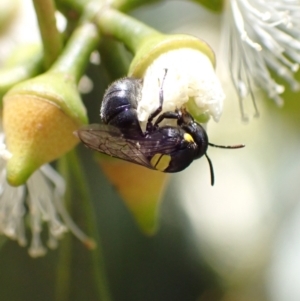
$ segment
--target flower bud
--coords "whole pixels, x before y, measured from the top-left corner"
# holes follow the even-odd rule
[[[99,38],[96,27],[89,23],[85,23],[74,31],[62,54],[49,71],[35,78],[22,82],[15,86],[4,96],[3,125],[6,136],[7,147],[12,155],[7,164],[7,179],[10,184],[15,186],[23,184],[33,172],[43,164],[58,158],[75,146],[79,140],[72,133],[80,126],[88,122],[85,108],[82,102],[77,88],[77,84],[84,70],[92,51],[96,48]]]
[[[74,147],[78,141],[72,134],[79,126],[87,122],[87,117],[75,84],[73,80],[62,74],[49,72],[34,79],[23,82],[17,85],[4,96],[3,123],[6,138],[7,148],[11,152],[12,156],[7,165],[7,179],[10,184],[16,186],[24,183],[27,179],[38,167],[59,157]]]

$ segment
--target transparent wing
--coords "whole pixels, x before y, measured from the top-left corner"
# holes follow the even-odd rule
[[[82,142],[88,147],[99,152],[134,163],[145,166],[153,170],[153,168],[148,159],[157,153],[169,154],[177,149],[180,142],[179,137],[167,137],[158,132],[146,138],[135,132],[130,131],[122,132],[117,128],[109,125],[101,124],[91,124],[80,129],[75,133]]]

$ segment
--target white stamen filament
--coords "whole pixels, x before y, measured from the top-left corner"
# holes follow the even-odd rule
[[[230,36],[229,40],[230,68],[231,75],[241,101],[248,93],[253,94],[253,86],[261,86],[267,93],[279,105],[283,105],[283,99],[278,95],[284,91],[284,87],[276,83],[273,79],[268,69],[272,69],[290,85],[293,90],[298,90],[300,86],[294,77],[294,73],[298,71],[300,62],[300,23],[299,19],[300,15],[300,1],[276,0],[254,0],[250,1],[246,0],[231,0],[229,8],[229,16]],[[243,105],[241,106],[243,118],[247,118],[243,111]]]
[[[55,206],[58,213],[59,213],[67,227],[77,238],[90,248],[95,248],[95,242],[84,233],[74,222],[66,210],[62,203],[62,197],[65,192],[65,183],[61,176],[54,171],[49,165],[43,165],[40,169],[43,174],[49,179],[51,180],[54,185],[54,192],[53,190]]]
[[[17,240],[22,247],[28,243],[25,234],[24,219],[25,215],[29,216],[30,227],[32,235],[30,246],[28,251],[31,257],[37,257],[45,255],[47,250],[43,245],[41,238],[41,233],[45,223],[49,232],[47,246],[52,249],[57,247],[58,241],[65,232],[69,230],[90,248],[96,247],[94,241],[87,237],[74,223],[64,207],[62,202],[65,191],[65,183],[62,177],[49,165],[44,165],[29,178],[25,185],[14,187],[10,186],[6,180],[6,162],[11,156],[4,143],[4,134],[0,132],[0,234],[3,234],[12,239]]]

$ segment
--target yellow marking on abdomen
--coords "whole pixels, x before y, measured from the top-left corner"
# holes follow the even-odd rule
[[[194,142],[194,141],[193,137],[189,134],[188,133],[184,133],[184,140],[185,140],[189,142]]]
[[[160,154],[162,153],[157,153],[151,158],[150,163],[152,166],[153,167],[158,170],[163,172],[164,171],[168,168],[169,165],[171,160],[171,156],[170,155]]]

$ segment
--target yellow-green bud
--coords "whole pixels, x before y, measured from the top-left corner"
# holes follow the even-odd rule
[[[3,124],[6,137],[7,148],[11,152],[12,156],[7,165],[7,178],[9,183],[16,186],[24,183],[31,174],[44,163],[49,162],[59,157],[74,147],[78,141],[72,134],[79,126],[87,122],[86,112],[76,88],[76,83],[71,79],[62,74],[55,74],[47,73],[34,79],[23,82],[9,91],[4,97]]]
[[[91,52],[96,48],[99,41],[98,31],[93,24],[87,23],[77,28],[72,35],[62,54],[48,72],[35,78],[22,82],[15,86],[4,96],[3,125],[6,138],[7,148],[12,155],[7,164],[7,179],[10,184],[15,186],[23,184],[34,171],[42,165],[59,157],[74,147],[78,141],[73,135],[74,131],[87,122],[86,110],[82,102],[77,88],[77,84],[89,60]]]

